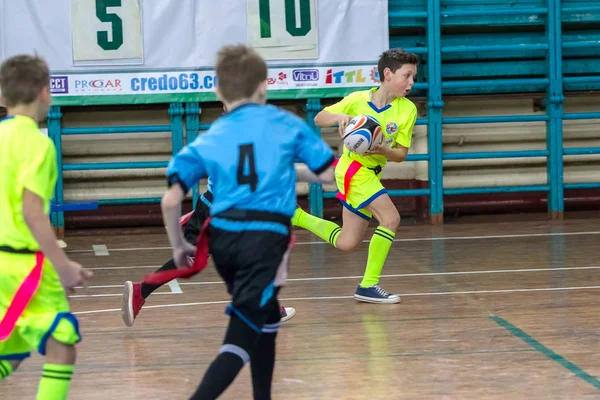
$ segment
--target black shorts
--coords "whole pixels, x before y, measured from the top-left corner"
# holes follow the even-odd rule
[[[208,244],[216,269],[225,282],[228,290],[232,297],[232,301],[227,310],[227,314],[235,315],[257,332],[267,331],[265,324],[277,324],[280,320],[280,307],[277,297],[282,282],[279,278],[287,276],[287,264],[290,241],[291,237],[289,231],[287,235],[270,231],[246,231],[238,232],[222,230],[211,225],[208,229]]]
[[[200,231],[204,223],[210,214],[210,206],[205,203],[211,204],[213,200],[213,195],[211,191],[207,191],[199,197],[194,212],[184,227],[184,237],[190,244],[196,245]]]

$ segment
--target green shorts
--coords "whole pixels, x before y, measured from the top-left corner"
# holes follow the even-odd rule
[[[45,355],[47,340],[51,337],[57,341],[66,344],[75,344],[81,340],[77,319],[70,311],[68,300],[56,272],[49,261],[46,258],[43,262],[41,280],[38,288],[18,319],[9,337],[4,341],[0,341],[0,360],[19,360],[29,357],[32,349],[37,350],[41,355]],[[4,318],[21,284],[37,264],[35,255],[0,252],[0,314],[0,318]]]
[[[347,209],[364,219],[368,221],[372,218],[372,214],[365,208],[381,195],[387,193],[380,180],[381,176],[381,169],[375,171],[364,166],[357,170],[349,180],[347,173],[353,161],[347,157],[343,156],[338,161],[335,170],[335,175],[337,187],[339,192],[336,196]],[[348,187],[347,194],[345,188],[345,182]]]

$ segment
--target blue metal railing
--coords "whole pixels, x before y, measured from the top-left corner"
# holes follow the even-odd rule
[[[64,184],[62,171],[78,171],[101,170],[162,168],[167,167],[168,161],[121,162],[103,163],[63,163],[62,156],[62,135],[116,134],[141,133],[171,132],[172,154],[176,154],[183,146],[183,122],[184,108],[181,103],[172,103],[168,110],[170,125],[126,126],[100,127],[72,128],[63,128],[61,123],[62,115],[60,107],[52,107],[48,116],[48,134],[53,140],[57,149],[58,164],[60,172],[56,186],[54,203],[51,212],[51,221],[55,227],[64,228],[64,211],[86,210],[93,209],[92,204],[106,205],[111,204],[143,204],[159,202],[161,198],[134,198],[112,199],[95,199],[91,202],[82,202],[74,203],[69,207],[64,207]]]
[[[154,125],[152,126],[124,126],[100,127],[78,128],[64,128],[60,131],[62,135],[72,135],[95,134],[116,134],[139,133],[148,133],[165,132],[171,130],[171,125]]]
[[[600,47],[600,40],[577,39],[577,35],[570,34],[566,40],[562,35],[562,24],[566,14],[600,13],[600,6],[561,6],[561,0],[546,0],[544,7],[483,8],[441,10],[440,0],[422,0],[427,9],[403,11],[394,7],[390,12],[390,21],[420,20],[424,25],[427,37],[423,47],[404,47],[408,51],[425,56],[427,81],[415,83],[414,90],[427,90],[427,118],[418,118],[416,124],[428,126],[428,154],[408,154],[406,161],[424,161],[428,163],[428,187],[420,189],[388,190],[389,196],[427,196],[429,200],[429,212],[433,223],[443,222],[444,195],[495,193],[542,192],[548,193],[548,212],[554,217],[560,217],[564,209],[564,189],[600,189],[600,182],[585,182],[565,184],[563,178],[563,157],[600,154],[600,147],[564,148],[562,126],[564,120],[600,119],[600,112],[564,113],[564,90],[579,84],[600,83],[600,75],[580,76],[563,76],[563,49],[595,49]],[[184,138],[188,143],[195,139],[199,131],[207,130],[211,125],[200,123],[201,106],[197,103],[182,104],[173,102],[169,107],[170,124],[140,127],[61,128],[61,109],[53,106],[48,117],[48,130],[57,147],[58,160],[62,171],[135,168],[161,168],[167,166],[167,161],[62,164],[61,135],[138,133],[171,131],[173,154],[184,145]],[[444,153],[442,147],[442,125],[458,124],[533,123],[545,121],[547,129],[546,149],[536,150],[463,152],[459,153]],[[547,184],[502,186],[443,188],[443,160],[503,159],[510,158],[542,158],[547,160]],[[546,92],[545,101],[546,111],[535,115],[443,117],[444,104],[442,95],[445,90],[470,90],[486,86],[509,89],[526,87]],[[441,79],[444,68],[443,58],[465,53],[497,53],[508,52],[525,54],[529,51],[545,52],[546,76],[510,78],[488,79]],[[461,18],[478,16],[526,18],[530,16],[540,17],[538,25],[544,24],[544,34],[529,38],[527,43],[518,43],[514,40],[506,43],[491,44],[487,41],[462,45],[455,41],[443,46],[441,27]],[[336,192],[324,191],[320,184],[311,184],[309,190],[309,202],[311,213],[322,216],[324,199],[334,199]],[[306,103],[306,119],[319,136],[321,131],[314,123],[314,117],[322,109],[320,99],[308,99]],[[159,198],[137,199],[100,199],[98,204],[140,204],[158,202]],[[63,202],[62,173],[56,191],[57,210]],[[52,213],[52,222],[59,227],[64,225],[62,211]],[[197,187],[193,189],[194,203],[198,197]],[[184,117],[186,130],[182,131]]]
[[[562,120],[600,118],[600,113],[563,113],[562,106],[564,100],[563,83],[589,83],[590,77],[562,77],[562,48],[587,48],[600,46],[599,41],[561,42],[561,5],[559,0],[547,0],[546,7],[534,8],[459,10],[440,11],[440,1],[427,0],[427,12],[408,12],[404,14],[395,9],[390,18],[427,18],[427,47],[412,48],[408,51],[418,50],[419,54],[427,54],[428,82],[428,117],[425,122],[428,126],[429,155],[407,156],[407,161],[429,161],[429,189],[389,191],[390,196],[430,196],[430,213],[433,223],[442,222],[443,204],[443,195],[520,192],[549,192],[548,211],[558,218],[564,209],[564,189],[600,187],[595,183],[564,184],[562,159],[563,155],[598,154],[599,148],[562,149]],[[442,89],[478,87],[486,85],[516,87],[524,85],[535,86],[546,90],[547,114],[527,116],[522,115],[443,118],[441,112],[443,108]],[[441,124],[497,123],[518,122],[547,122],[547,150],[537,150],[455,153],[443,153],[441,142]],[[443,19],[453,17],[529,15],[546,15],[545,43],[518,44],[441,46],[440,27]],[[547,73],[546,78],[469,80],[441,81],[442,55],[461,52],[525,51],[546,49]],[[547,185],[506,186],[453,188],[443,188],[443,173],[442,160],[459,160],[493,158],[512,158],[545,157],[547,161]],[[562,12],[583,12],[600,11],[600,7],[563,7]],[[322,208],[317,199],[314,205],[311,201],[311,211],[320,216]],[[336,194],[325,191],[323,198],[333,198]],[[596,82],[600,81],[600,77],[592,77]]]
[[[529,122],[548,121],[549,117],[546,115],[516,115],[512,116],[485,116],[463,117],[452,117],[442,118],[442,124],[460,124],[493,123],[499,123],[522,122]]]
[[[419,159],[429,161],[429,189],[389,191],[390,196],[430,196],[430,213],[433,223],[440,223],[443,219],[443,195],[450,194],[486,193],[516,191],[549,190],[548,186],[540,185],[528,186],[443,189],[443,160],[459,160],[484,158],[531,157],[550,157],[550,151],[477,152],[465,153],[442,153],[442,124],[492,123],[548,121],[550,115],[524,116],[457,117],[451,118],[443,118],[442,111],[444,104],[442,100],[442,89],[456,87],[478,87],[482,85],[509,86],[516,86],[525,84],[546,87],[550,84],[550,78],[522,79],[464,80],[444,82],[441,77],[442,63],[442,54],[469,51],[506,51],[547,50],[553,45],[547,34],[547,43],[517,45],[459,46],[441,46],[441,19],[446,17],[492,15],[511,15],[548,14],[549,8],[530,8],[440,11],[440,1],[427,0],[427,13],[408,13],[411,18],[427,18],[427,34],[428,104],[428,155],[420,155]],[[318,215],[322,209],[322,204],[311,204],[311,211]],[[330,198],[335,194],[326,192],[323,197]],[[412,161],[410,155],[406,161]]]
[[[547,185],[524,185],[522,186],[494,186],[486,187],[464,188],[452,188],[444,189],[443,193],[447,195],[474,194],[501,193],[531,192],[544,191],[549,191],[550,187]]]
[[[448,17],[457,17],[490,16],[506,16],[521,15],[548,14],[548,8],[520,8],[492,9],[488,9],[483,10],[479,9],[471,10],[459,10],[445,11],[441,12],[441,16],[445,18]]]

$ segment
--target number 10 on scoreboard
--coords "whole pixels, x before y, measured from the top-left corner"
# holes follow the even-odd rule
[[[267,60],[284,59],[318,59],[318,32],[316,10],[316,0],[247,0],[247,15],[248,33],[250,45],[254,48]]]

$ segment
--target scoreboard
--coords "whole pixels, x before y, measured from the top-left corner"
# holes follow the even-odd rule
[[[208,101],[216,99],[214,63],[217,50],[224,44],[246,43],[256,49],[267,61],[269,68],[269,98],[298,98],[339,96],[356,87],[370,87],[379,84],[375,66],[379,55],[389,47],[388,0],[32,0],[0,0],[0,59],[22,53],[38,53],[49,62],[52,72],[51,88],[57,105],[114,104],[183,101]]]

